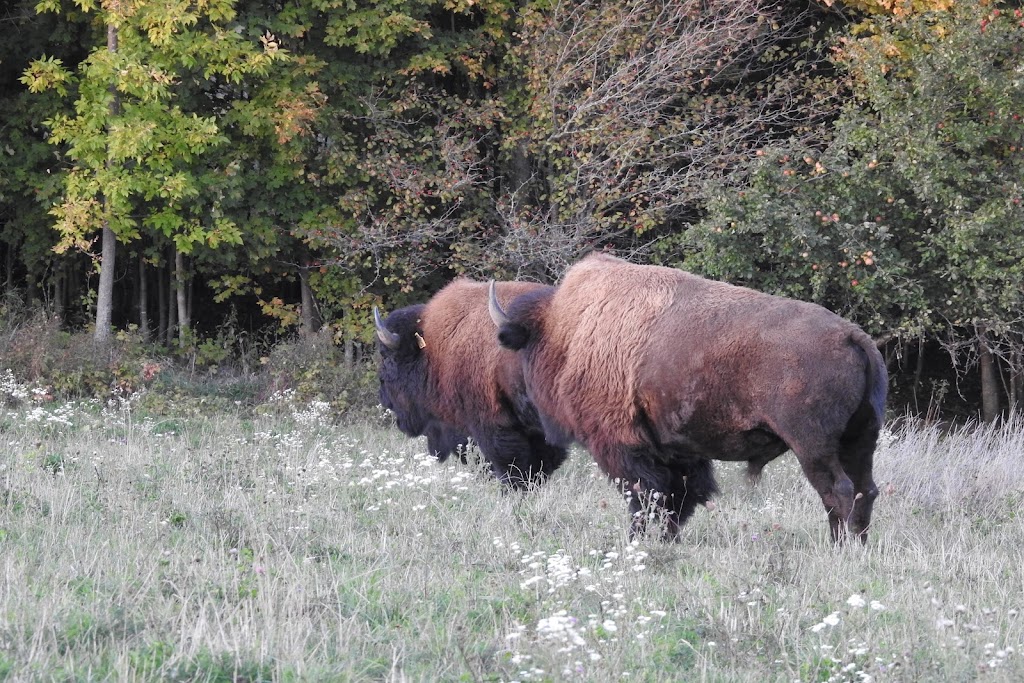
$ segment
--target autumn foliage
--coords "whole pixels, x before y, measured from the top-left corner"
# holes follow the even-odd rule
[[[311,332],[321,327],[354,358],[372,339],[370,310],[421,302],[458,274],[552,282],[586,252],[606,248],[637,261],[679,265],[726,280],[815,301],[856,320],[884,342],[893,362],[908,360],[922,345],[943,346],[959,372],[983,369],[1006,403],[1021,395],[1021,225],[1024,35],[1018,3],[949,0],[857,0],[820,2],[601,0],[383,0],[371,4],[332,0],[262,3],[247,0],[183,3],[48,1],[9,3],[9,37],[0,48],[0,262],[7,295],[53,310],[69,329],[94,326],[104,305],[112,307],[111,330],[137,325],[147,338],[187,349],[231,315],[250,328]],[[116,284],[108,295],[98,285],[106,258]],[[105,229],[117,239],[109,258],[100,251]]]

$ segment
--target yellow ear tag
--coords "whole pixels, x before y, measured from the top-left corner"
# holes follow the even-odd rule
[[[417,331],[414,335],[418,346],[421,349],[425,348],[426,344],[425,340]]]

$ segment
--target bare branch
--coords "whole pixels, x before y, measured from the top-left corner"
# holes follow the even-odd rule
[[[532,148],[543,157],[539,165],[550,169],[544,194],[562,223],[616,223],[638,233],[692,211],[708,178],[725,174],[774,136],[813,130],[813,120],[832,111],[831,106],[808,109],[808,91],[796,70],[783,74],[776,51],[808,34],[808,15],[782,17],[778,5],[756,0],[713,0],[709,1],[629,0],[617,2],[563,0],[555,5],[537,33],[525,42],[535,96],[531,113],[538,122]]]

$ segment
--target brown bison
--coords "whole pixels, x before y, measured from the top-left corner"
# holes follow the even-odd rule
[[[426,304],[397,309],[385,319],[374,309],[376,330],[380,345],[380,400],[384,406],[394,412],[399,428],[409,436],[427,435],[429,448],[441,461],[473,437],[496,477],[515,489],[541,482],[566,460],[566,448],[547,444],[535,409],[527,399],[522,371],[517,355],[495,343],[493,327],[488,314],[488,285],[459,278],[444,288]],[[506,299],[551,288],[537,284],[508,282],[497,285],[497,297]]]
[[[591,255],[569,269],[557,289],[538,289],[518,296],[505,308],[492,296],[489,307],[503,346],[520,352],[527,389],[553,443],[581,442],[630,499],[633,535],[644,531],[648,514],[660,510],[667,520],[666,535],[673,539],[694,510],[717,492],[711,460],[748,461],[748,472],[756,479],[764,465],[790,448],[825,506],[834,541],[843,540],[847,528],[865,541],[877,489],[872,478],[872,462],[887,395],[887,370],[873,340],[854,324],[817,305],[761,293],[668,268],[635,265],[607,255]]]

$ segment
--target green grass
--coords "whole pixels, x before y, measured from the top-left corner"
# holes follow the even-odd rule
[[[831,548],[825,513],[790,455],[770,465],[756,490],[746,484],[741,467],[719,466],[722,493],[711,510],[698,510],[677,544],[627,543],[625,505],[582,450],[542,489],[524,496],[506,493],[477,467],[439,464],[422,454],[425,446],[376,421],[336,425],[322,407],[279,404],[254,416],[220,412],[169,419],[136,413],[131,401],[37,406],[28,400],[0,410],[0,681],[909,681],[1024,680],[1024,515],[1024,425],[944,434],[918,426],[887,436],[877,455],[876,478],[882,490],[868,547]]]

